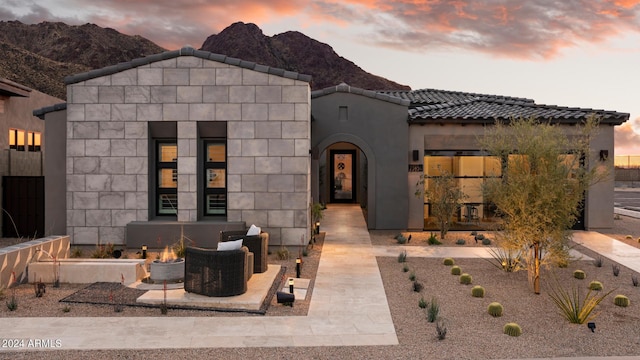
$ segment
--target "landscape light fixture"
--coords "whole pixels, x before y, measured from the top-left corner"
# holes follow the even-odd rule
[[[296,260],[296,278],[300,278],[301,270],[301,260],[302,259],[298,258]]]
[[[315,223],[315,234],[319,234],[320,232],[320,223],[319,221]]]
[[[147,245],[142,245],[142,258],[145,259],[147,258]]]
[[[595,322],[588,322],[587,326],[588,326],[589,329],[593,332],[595,332],[596,325]]]
[[[293,294],[294,292],[294,282],[293,278],[290,278],[288,284],[289,282],[289,293]]]

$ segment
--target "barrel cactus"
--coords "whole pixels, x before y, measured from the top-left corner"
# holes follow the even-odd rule
[[[630,302],[629,298],[624,295],[616,295],[614,299],[614,304],[621,307],[625,307],[629,306]]]
[[[603,286],[601,282],[597,281],[592,281],[589,285],[589,289],[592,290],[599,291],[603,289]]]
[[[454,264],[454,259],[450,258],[446,258],[443,260],[443,264],[447,266],[453,266]]]
[[[522,334],[522,330],[520,326],[518,324],[514,323],[508,323],[504,325],[503,330],[504,333],[510,336],[514,336],[516,337],[521,335]]]
[[[468,285],[472,283],[472,276],[466,273],[463,273],[460,277],[459,279],[461,284]]]
[[[580,270],[575,270],[573,274],[574,278],[579,279],[585,279],[586,275],[584,271]]]
[[[494,317],[498,317],[502,316],[503,312],[503,307],[500,303],[496,302],[491,302],[493,303],[490,303],[487,310],[490,315]]]
[[[471,291],[473,297],[482,298],[483,298],[485,293],[485,289],[481,286],[477,285],[478,286],[474,286]]]
[[[454,275],[460,275],[461,273],[461,268],[458,266],[453,266],[451,269],[451,274]]]

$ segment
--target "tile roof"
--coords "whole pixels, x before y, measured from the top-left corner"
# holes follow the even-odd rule
[[[5,78],[0,78],[0,95],[12,97],[12,96],[23,97],[29,97],[32,90],[25,86],[12,81]]]
[[[35,116],[43,120],[46,114],[49,113],[62,110],[66,110],[67,106],[67,103],[60,103],[34,110],[33,111],[33,116]]]
[[[339,92],[344,93],[351,93],[389,102],[405,106],[409,106],[411,102],[410,99],[397,96],[394,94],[389,94],[383,91],[367,90],[351,86],[345,83],[342,83],[338,85],[314,91],[310,94],[312,99]]]
[[[192,56],[208,60],[211,60],[236,66],[260,72],[306,82],[310,82],[312,78],[311,75],[307,75],[285,70],[280,68],[275,68],[222,55],[200,50],[196,50],[189,45],[178,50],[169,51],[140,58],[95,70],[66,77],[64,80],[67,85],[95,78],[113,74],[129,69],[156,62],[184,56]]]
[[[536,104],[533,99],[494,95],[489,95],[441,90],[429,89],[407,91],[382,91],[381,93],[412,101],[408,111],[408,123],[413,124],[444,123],[493,123],[497,121],[508,121],[515,117],[533,117],[559,123],[575,123],[592,114],[598,116],[603,124],[619,125],[628,120],[630,115],[626,113],[595,109]]]

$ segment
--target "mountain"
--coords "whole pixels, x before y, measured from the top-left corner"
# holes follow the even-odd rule
[[[2,58],[0,65],[0,76],[58,98],[66,99],[66,87],[63,80],[67,76],[128,61],[167,50],[140,36],[128,36],[110,28],[103,28],[93,24],[74,26],[58,22],[44,22],[37,24],[25,24],[18,21],[0,21],[0,51]],[[337,55],[329,45],[321,43],[298,32],[290,31],[270,37],[264,35],[256,25],[238,22],[231,25],[218,34],[209,36],[201,47],[205,50],[313,76],[312,89],[319,89],[345,82],[350,85],[371,90],[385,89],[389,90],[410,88],[366,72],[352,62]]]
[[[4,60],[0,64],[0,76],[37,90],[62,99],[66,99],[66,87],[63,81],[65,76],[100,68],[165,51],[165,49],[142,37],[124,35],[113,29],[100,27],[93,24],[73,26],[58,22],[46,22],[30,25],[15,21],[1,22],[0,23],[0,48]]]
[[[353,86],[371,90],[391,89],[398,90],[409,90],[409,87],[369,73],[365,71],[352,62],[340,56],[328,45],[315,40],[297,31],[290,31],[269,37],[263,34],[262,30],[254,24],[238,22],[231,25],[218,34],[209,36],[200,49],[262,64],[310,75],[313,77],[312,90],[338,85],[343,82]]]

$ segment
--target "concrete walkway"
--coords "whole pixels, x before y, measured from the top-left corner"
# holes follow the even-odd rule
[[[372,247],[360,207],[334,205],[325,210],[322,228],[326,235],[310,305],[308,316],[274,317],[206,317],[62,318],[2,318],[2,338],[17,339],[42,339],[59,340],[59,349],[137,349],[247,347],[332,346],[379,345],[396,345],[398,342],[375,256],[398,256],[398,247]],[[576,232],[573,239],[602,255],[636,271],[640,271],[640,250],[598,233]],[[423,248],[413,247],[410,256],[463,257],[486,257],[486,248]],[[23,347],[14,350],[28,350]]]
[[[324,214],[322,227],[326,234],[310,305],[308,316],[286,317],[195,317],[71,318],[2,318],[2,338],[19,339],[48,339],[59,340],[60,349],[134,349],[247,347],[326,346],[394,345],[398,342],[380,275],[362,213],[358,206],[331,206]],[[14,350],[29,350],[24,347]]]

